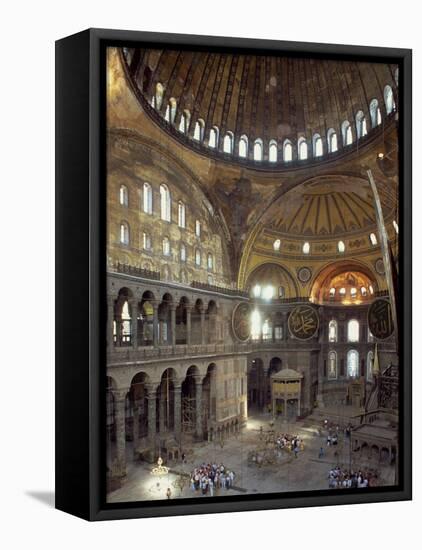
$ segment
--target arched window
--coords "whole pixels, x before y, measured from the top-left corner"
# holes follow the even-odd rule
[[[315,157],[319,157],[323,155],[323,146],[321,136],[318,134],[314,134],[313,139],[313,156]]]
[[[144,213],[151,214],[152,214],[152,188],[150,184],[146,182],[143,185],[143,209]]]
[[[338,340],[338,325],[336,320],[332,319],[329,323],[328,330],[328,338],[329,342],[337,342]]]
[[[271,300],[274,296],[274,287],[271,285],[266,285],[262,290],[262,298],[268,301]]]
[[[127,207],[128,207],[128,190],[126,186],[125,185],[121,185],[119,191],[119,199],[120,205]]]
[[[180,247],[180,260],[183,262],[187,261],[186,260],[186,247],[184,243],[182,243]]]
[[[154,105],[157,110],[161,110],[163,95],[164,89],[161,83],[158,82],[156,85],[155,100],[155,105]]]
[[[184,110],[184,111],[181,117],[179,125],[179,131],[185,134],[187,134],[189,129],[190,121],[190,114],[189,110]]]
[[[381,113],[378,102],[379,101],[375,98],[371,100],[369,108],[371,120],[371,124],[373,128],[381,124],[382,120]]]
[[[121,316],[122,326],[121,328],[122,332],[121,336],[122,338],[122,342],[127,344],[130,343],[131,337],[131,318],[130,314],[128,301],[127,300],[123,303],[122,308]]]
[[[366,287],[362,286],[360,290],[361,292],[361,294],[363,297],[367,296],[367,291]]]
[[[283,160],[284,162],[288,162],[292,161],[293,157],[293,148],[292,144],[289,140],[285,140],[283,146]]]
[[[337,135],[334,129],[330,128],[327,132],[327,143],[328,151],[329,153],[333,153],[337,151],[338,149]]]
[[[151,250],[152,247],[151,242],[151,237],[148,233],[144,232],[142,234],[142,241],[143,249],[148,251]]]
[[[395,105],[393,91],[390,85],[386,85],[384,89],[384,101],[387,114],[388,115],[394,111],[396,106]]]
[[[271,340],[272,338],[272,324],[270,320],[266,318],[262,326],[262,336],[263,340]]]
[[[254,310],[251,315],[251,336],[252,340],[257,340],[260,338],[262,325],[261,324],[261,316],[258,310]]]
[[[262,140],[258,138],[258,139],[255,140],[254,144],[253,155],[253,159],[256,161],[262,161],[263,159],[263,145]]]
[[[261,296],[261,286],[257,284],[253,287],[252,292],[253,297],[258,298]]]
[[[372,296],[374,294],[374,290],[372,285],[369,285],[369,291]]]
[[[177,109],[177,102],[175,98],[171,98],[166,108],[165,116],[165,120],[170,123],[173,124],[175,120]]]
[[[397,235],[399,232],[399,228],[397,223],[396,220],[393,220],[393,226],[396,233]]]
[[[343,296],[347,295],[346,294],[346,289],[345,287],[341,287],[339,290],[339,294]]]
[[[397,67],[394,72],[394,79],[397,86],[399,85],[399,68]]]
[[[357,289],[354,287],[353,286],[350,290],[350,295],[352,299],[356,298],[357,294]]]
[[[207,268],[210,270],[214,269],[213,268],[213,257],[211,253],[208,253],[207,258]]]
[[[343,146],[346,146],[352,144],[353,140],[352,129],[350,124],[348,120],[345,120],[342,124],[342,132]]]
[[[201,235],[201,222],[198,220],[196,220],[195,223],[195,235],[198,237],[202,236]]]
[[[170,254],[170,241],[168,237],[164,237],[163,242],[162,240],[163,255],[165,256],[169,256]]]
[[[170,193],[168,187],[164,184],[160,184],[160,192],[161,214],[161,219],[170,222],[171,220],[171,202]]]
[[[366,372],[368,382],[373,380],[373,371],[374,355],[373,351],[369,351],[367,357],[367,370]]]
[[[343,241],[339,241],[338,244],[338,252],[340,253],[344,253],[345,251],[345,243]]]
[[[357,351],[355,350],[349,350],[347,354],[347,373],[348,377],[353,378],[354,378],[358,377],[359,373],[359,355]]]
[[[248,154],[248,139],[246,135],[242,135],[239,141],[239,157],[246,158],[247,158]]]
[[[198,119],[195,124],[194,133],[194,134],[193,138],[197,141],[198,141],[202,142],[204,137],[204,132],[205,124],[203,120],[202,119]]]
[[[298,158],[301,160],[306,160],[308,157],[308,148],[307,143],[304,137],[301,137],[298,141]]]
[[[331,287],[329,293],[330,298],[334,298],[336,293],[336,289],[335,287]]]
[[[223,150],[225,153],[232,154],[233,152],[233,133],[231,132],[227,132],[224,137],[223,144]]]
[[[275,140],[271,140],[269,146],[269,161],[272,162],[277,162],[278,151],[277,150],[277,143]]]
[[[178,201],[178,225],[181,229],[186,227],[186,210],[185,205],[182,201]]]
[[[348,321],[347,330],[347,341],[350,342],[359,342],[359,323],[356,319],[352,319]]]
[[[281,240],[280,239],[276,239],[273,244],[274,251],[278,252],[280,249],[281,244]]]
[[[371,233],[369,236],[370,241],[373,246],[376,246],[378,244],[376,235],[374,234],[376,233]]]
[[[214,148],[218,148],[219,138],[219,131],[217,127],[215,125],[210,131],[209,141],[208,143],[209,147]]]
[[[328,355],[328,378],[331,379],[336,379],[337,377],[337,355],[335,351],[330,351]]]
[[[361,138],[365,136],[367,134],[367,130],[366,119],[364,114],[362,110],[361,110],[357,112],[356,117],[356,128],[357,138]]]
[[[120,227],[120,243],[125,245],[129,245],[129,225],[125,222],[121,222]]]
[[[309,242],[305,242],[303,245],[303,254],[309,254],[310,252],[310,246]]]
[[[201,264],[201,253],[199,249],[196,249],[195,252],[195,264],[198,266],[202,265]]]
[[[279,286],[278,291],[278,297],[280,298],[284,298],[285,296],[285,287],[283,286]]]

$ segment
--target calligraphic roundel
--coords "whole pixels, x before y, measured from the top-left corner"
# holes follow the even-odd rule
[[[250,321],[251,311],[250,305],[247,303],[239,303],[235,308],[233,312],[232,319],[232,326],[233,332],[236,338],[241,342],[245,342],[249,339],[251,330],[251,325]]]
[[[371,305],[368,311],[368,325],[371,332],[374,337],[382,340],[388,338],[394,332],[394,325],[392,317],[391,307],[389,301],[384,299],[376,299]]]
[[[288,318],[288,328],[293,337],[302,340],[306,340],[311,338],[316,335],[319,327],[319,317],[317,311],[312,306],[306,305],[299,305],[293,309]]]

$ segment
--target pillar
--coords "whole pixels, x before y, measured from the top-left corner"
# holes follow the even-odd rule
[[[204,345],[206,344],[206,340],[205,321],[205,309],[203,306],[200,311],[200,317],[201,337],[201,344]]]
[[[113,325],[114,323],[114,313],[115,297],[110,294],[107,298],[107,341],[108,349],[111,350],[114,348]]]
[[[203,441],[203,430],[202,407],[202,376],[195,376],[195,384],[196,412],[195,416],[196,422],[196,426],[195,433],[196,437],[199,441]]]
[[[139,409],[135,400],[133,407],[133,453],[135,459],[137,456],[137,448],[139,440]]]
[[[181,442],[181,385],[174,385],[174,430],[175,438],[180,445]]]
[[[136,349],[138,348],[138,304],[137,300],[133,300],[132,302],[131,300],[131,340],[132,346],[135,350]]]
[[[125,404],[126,396],[129,390],[127,389],[122,389],[113,391],[116,434],[116,453],[115,470],[113,473],[119,477],[124,477],[126,474],[126,441],[125,418]]]
[[[176,346],[176,306],[175,304],[171,304],[170,308],[171,316],[171,340],[172,346]]]
[[[156,301],[152,303],[153,309],[153,345],[154,347],[158,347],[158,308],[159,304]]]
[[[155,461],[156,439],[156,388],[151,386],[146,386],[147,391],[148,409],[148,437],[151,455],[151,459]]]
[[[159,429],[160,433],[164,433],[166,430],[166,423],[167,425],[166,418],[167,414],[166,405],[166,401],[163,392],[163,388],[161,388],[159,396]]]
[[[190,346],[191,342],[191,309],[192,309],[189,305],[187,306],[186,307],[186,317],[187,321],[186,330],[186,345]]]

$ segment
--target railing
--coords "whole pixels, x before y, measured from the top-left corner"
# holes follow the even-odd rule
[[[288,351],[292,351],[298,349],[298,343],[291,340],[289,341],[270,341],[226,344],[222,343],[210,344],[178,344],[174,346],[170,345],[161,345],[157,347],[152,346],[133,348],[127,346],[119,347],[115,347],[108,352],[108,364],[118,363],[122,361],[129,362],[135,362],[178,357],[190,357],[216,355],[248,354],[273,350],[276,352],[281,350]],[[300,342],[300,349],[313,349],[320,344],[316,342]]]
[[[238,296],[248,298],[249,294],[245,291],[236,288],[236,289],[214,285],[197,281],[191,281],[191,287],[197,289],[218,293],[233,296]]]
[[[160,281],[160,271],[154,271],[147,269],[133,266],[117,262],[114,266],[117,272],[136,276],[144,278],[149,279]]]

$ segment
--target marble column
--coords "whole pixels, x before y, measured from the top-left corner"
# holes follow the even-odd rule
[[[176,441],[180,444],[181,442],[181,385],[174,385],[174,432]]]
[[[148,437],[151,455],[151,459],[155,461],[156,441],[156,388],[152,386],[146,386],[147,391],[148,409]]]
[[[186,309],[186,345],[190,347],[191,341],[191,312],[192,308],[189,306],[187,306]]]
[[[172,346],[176,346],[176,306],[175,304],[171,304],[170,308],[171,316],[171,340]]]
[[[154,302],[152,303],[153,309],[153,345],[155,348],[158,347],[158,310],[159,304],[158,302]]]
[[[198,440],[201,441],[203,440],[203,430],[202,407],[202,378],[200,375],[195,377],[195,394],[196,402],[195,400],[196,410],[195,418],[196,420],[195,435]]]
[[[126,396],[129,390],[127,389],[113,390],[114,402],[114,410],[116,434],[116,459],[113,474],[123,478],[126,474],[126,433],[125,410]]]
[[[107,345],[109,350],[112,350],[114,347],[114,336],[113,332],[114,320],[114,315],[115,297],[110,294],[107,298]]]
[[[165,432],[166,431],[167,423],[167,417],[166,396],[164,392],[163,394],[162,387],[159,394],[159,430],[161,434]]]
[[[132,347],[136,350],[138,347],[138,304],[137,300],[133,300],[132,302],[131,300],[131,341]]]
[[[136,403],[136,401],[133,406],[133,454],[135,459],[137,456],[137,449],[139,441],[139,409]]]
[[[200,311],[200,317],[201,337],[201,344],[204,345],[207,343],[205,325],[205,309],[203,306]]]

